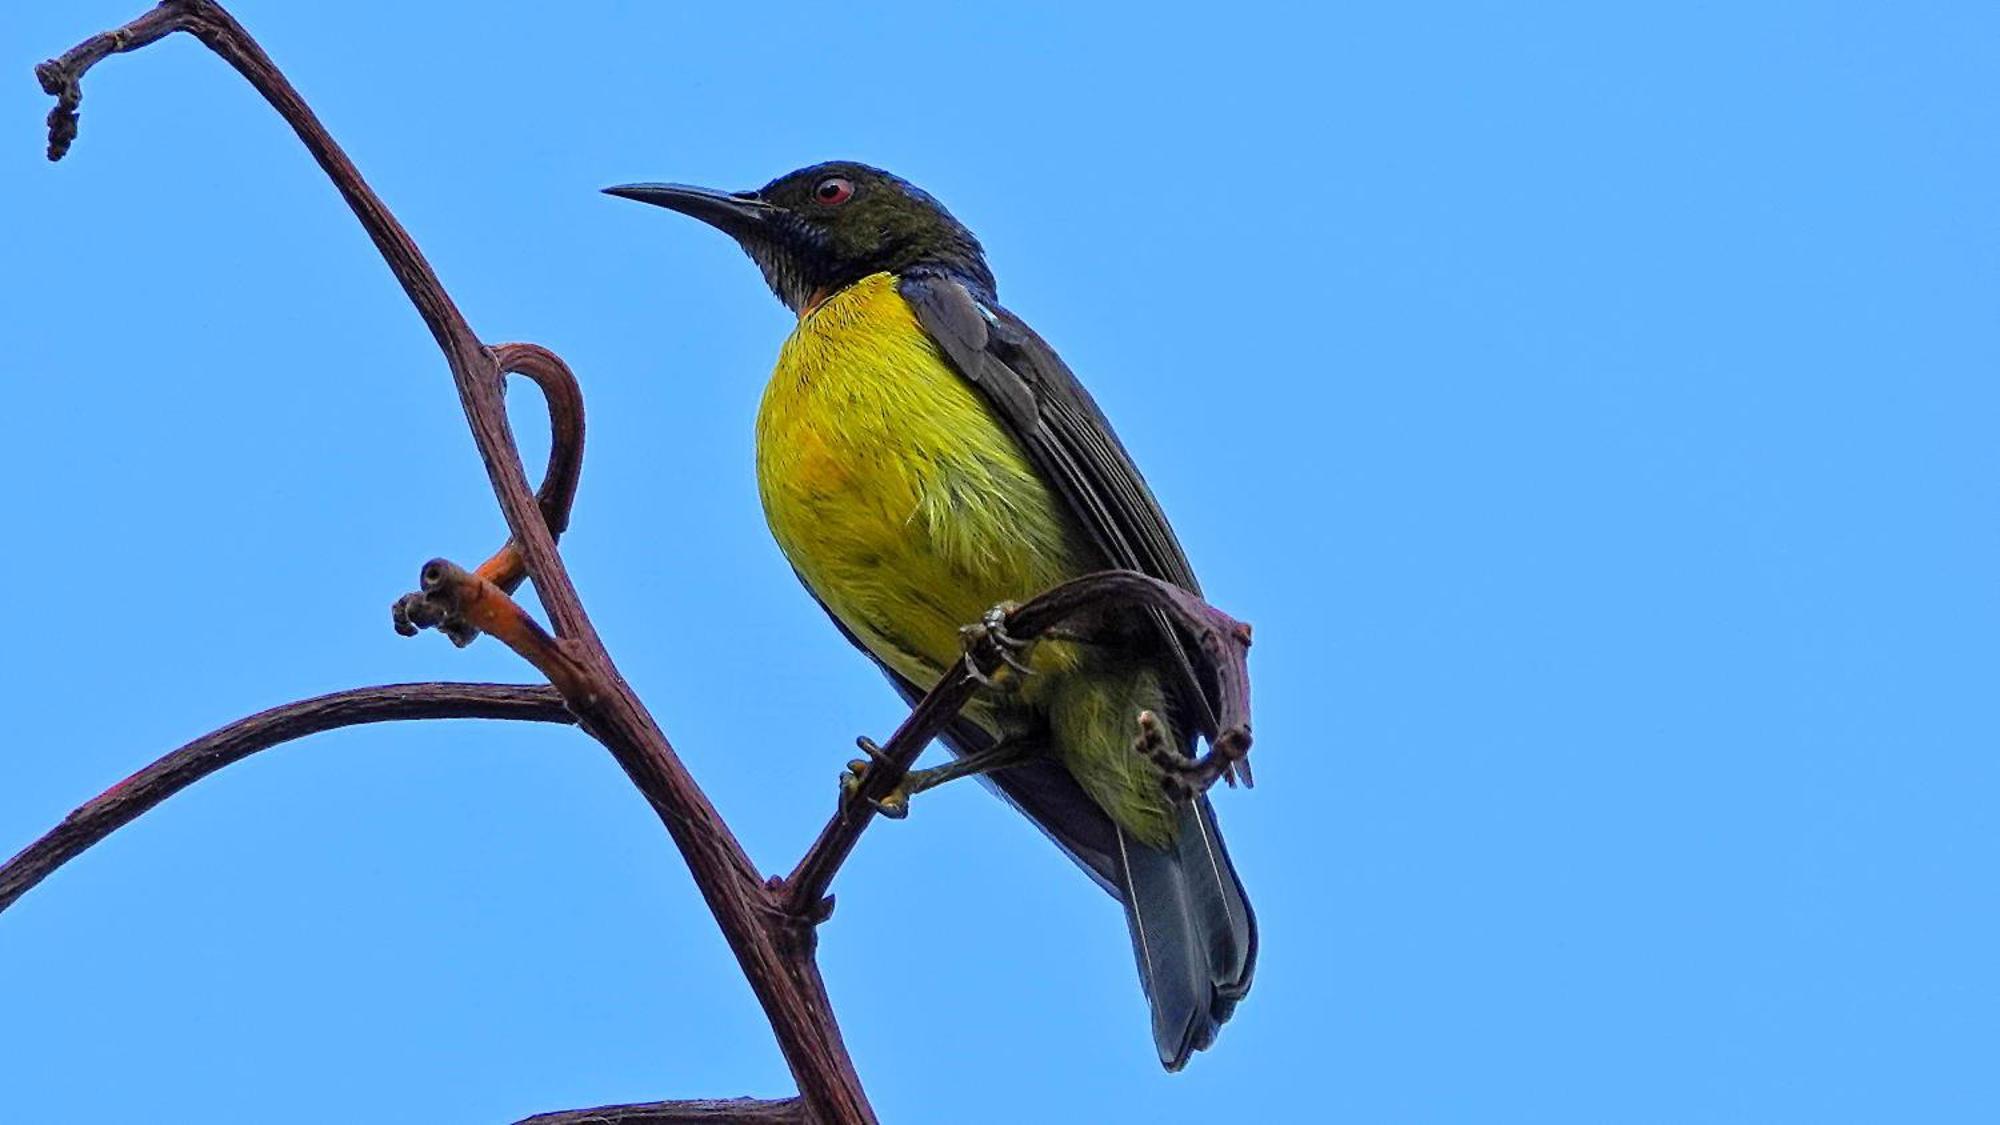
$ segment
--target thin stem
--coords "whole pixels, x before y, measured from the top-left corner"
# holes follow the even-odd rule
[[[827,893],[832,881],[877,812],[874,804],[893,790],[922,752],[953,720],[977,693],[981,683],[961,663],[948,672],[912,711],[880,750],[859,784],[842,795],[840,806],[789,876],[782,881],[782,908],[790,915],[815,923],[826,919],[833,905]]]
[[[567,529],[581,473],[585,431],[584,408],[579,384],[568,366],[557,355],[535,344],[505,343],[491,349],[496,363],[502,374],[522,374],[537,384],[547,405],[551,427],[549,461],[536,495],[537,505],[554,540]],[[511,540],[479,567],[477,573],[511,595],[528,575],[519,546]]]
[[[545,686],[477,683],[416,683],[355,689],[291,703],[241,719],[178,748],[120,782],[70,813],[62,822],[0,867],[0,912],[5,910],[30,888],[104,838],[197,781],[252,754],[311,734],[362,724],[419,719],[480,718],[559,723],[574,722],[556,691]]]

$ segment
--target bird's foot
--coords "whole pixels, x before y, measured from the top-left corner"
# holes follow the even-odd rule
[[[1169,740],[1165,726],[1152,710],[1143,710],[1137,717],[1138,732],[1131,744],[1132,751],[1153,763],[1161,772],[1161,784],[1169,796],[1177,800],[1188,800],[1205,791],[1213,782],[1213,778],[1206,778],[1200,762],[1187,756]]]
[[[1010,668],[1023,677],[1035,674],[1023,657],[1033,644],[1033,640],[1013,637],[1006,629],[1006,620],[1019,605],[1011,601],[1000,603],[990,608],[979,623],[960,628],[960,637],[967,671],[982,684],[990,688],[1005,686],[1005,671]]]
[[[889,767],[888,759],[879,746],[870,738],[862,737],[857,740],[857,745],[869,757],[851,760],[839,778],[844,798],[864,789],[872,770]],[[909,796],[918,791],[923,787],[911,788],[911,782],[917,775],[927,771],[913,771],[904,773],[903,779],[880,798],[869,798],[869,803],[879,814],[891,819],[902,819],[908,816]]]
[[[869,802],[881,815],[894,819],[907,818],[910,799],[915,795],[953,780],[1010,768],[1038,755],[1037,745],[1031,741],[1004,739],[989,746],[931,768],[908,770],[886,794]],[[844,796],[863,789],[871,772],[877,768],[888,768],[886,756],[873,741],[863,737],[856,742],[869,758],[851,760],[840,778]]]

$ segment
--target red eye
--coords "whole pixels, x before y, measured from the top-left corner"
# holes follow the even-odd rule
[[[854,190],[852,182],[846,178],[837,176],[824,178],[814,187],[814,198],[820,205],[829,207],[838,206],[852,197]]]

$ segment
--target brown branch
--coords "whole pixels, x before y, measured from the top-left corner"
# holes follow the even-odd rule
[[[812,953],[812,934],[782,914],[750,859],[675,754],[663,733],[617,670],[594,629],[557,553],[553,533],[530,491],[505,411],[501,367],[469,326],[414,243],[281,72],[242,27],[214,0],[169,0],[120,30],[96,37],[37,69],[44,87],[59,99],[51,121],[51,156],[59,157],[73,135],[81,74],[109,54],[150,43],[175,30],[189,31],[246,78],[292,128],[355,213],[437,341],[445,357],[511,537],[557,636],[567,642],[590,687],[564,697],[584,728],[610,750],[665,824],[761,1005],[812,1117],[823,1122],[872,1122],[874,1118],[843,1043]]]
[[[1183,758],[1175,748],[1152,752],[1177,792],[1186,795],[1206,790],[1247,756],[1251,743],[1247,661],[1251,629],[1178,587],[1135,571],[1097,572],[1066,582],[1005,613],[1004,628],[1010,636],[1021,641],[1061,632],[1075,636],[1075,626],[1114,607],[1157,608],[1193,635],[1218,681],[1218,731],[1207,754],[1195,759]],[[1001,653],[973,631],[966,659],[952,667],[917,705],[886,744],[872,750],[873,765],[843,798],[839,808],[789,876],[773,884],[787,913],[811,922],[825,919],[833,904],[827,893],[831,882],[876,813],[875,804],[896,787],[927,745],[949,725],[1000,663]]]
[[[871,750],[872,763],[858,784],[843,794],[838,809],[788,877],[770,880],[786,913],[815,925],[830,916],[834,901],[828,894],[829,886],[877,811],[874,805],[894,789],[924,750],[968,704],[982,685],[961,661],[920,701],[886,743]]]
[[[135,773],[70,813],[62,822],[0,867],[0,912],[51,873],[112,833],[197,781],[255,753],[308,735],[355,725],[417,719],[482,718],[561,723],[574,722],[555,690],[543,686],[475,683],[419,683],[355,689],[291,703],[241,719],[182,746]]]
[[[505,343],[492,348],[495,363],[503,374],[523,374],[539,386],[547,403],[552,431],[548,465],[536,493],[537,505],[554,541],[567,529],[581,471],[585,429],[581,390],[570,368],[555,354],[535,344]],[[477,573],[511,595],[528,575],[519,547],[511,540],[477,569]]]
[[[596,690],[589,671],[578,661],[572,644],[551,635],[494,582],[443,559],[433,559],[420,571],[420,591],[403,596],[391,609],[395,631],[409,637],[424,628],[437,628],[462,648],[482,633],[492,635],[539,670],[565,698],[585,698]]]
[[[189,28],[184,14],[164,3],[120,28],[91,37],[58,59],[45,61],[36,67],[36,75],[45,92],[58,100],[47,116],[48,134],[47,156],[50,161],[59,161],[67,152],[78,131],[78,108],[81,98],[80,80],[83,73],[110,54],[138,49],[176,31]]]
[[[1067,582],[1040,595],[1008,616],[1007,628],[1018,636],[1036,636],[1063,628],[1112,606],[1156,609],[1197,640],[1197,646],[1217,683],[1217,726],[1209,752],[1190,760],[1172,749],[1160,762],[1170,770],[1170,780],[1184,792],[1201,792],[1228,776],[1232,766],[1245,765],[1252,742],[1247,654],[1253,637],[1251,628],[1178,586],[1137,572],[1120,570],[1099,572]]]
[[[672,1101],[606,1106],[541,1114],[518,1121],[514,1125],[803,1125],[808,1122],[803,1103],[797,1098],[770,1100],[740,1099]]]

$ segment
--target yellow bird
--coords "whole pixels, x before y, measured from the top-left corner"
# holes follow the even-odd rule
[[[1199,593],[1192,570],[1158,504],[1091,397],[1042,339],[999,303],[980,242],[931,196],[889,172],[841,161],[794,171],[753,192],[726,193],[674,184],[632,184],[606,191],[695,216],[735,238],[799,321],[783,347],[757,416],[759,492],[772,533],[804,584],[845,633],[883,667],[905,698],[916,699],[961,657],[960,629],[1002,602],[1023,600],[1072,577],[1112,567],[1139,570]],[[956,762],[910,775],[905,794],[966,774],[980,773],[1124,904],[1162,1064],[1175,1071],[1213,1038],[1250,986],[1257,945],[1255,921],[1206,798],[1172,798],[1158,766],[1133,748],[1143,714],[1174,746],[1214,731],[1212,688],[1188,660],[1188,639],[1149,614],[1114,620],[1091,643],[1045,640],[1027,652],[1028,675],[1002,674],[945,735]]]

